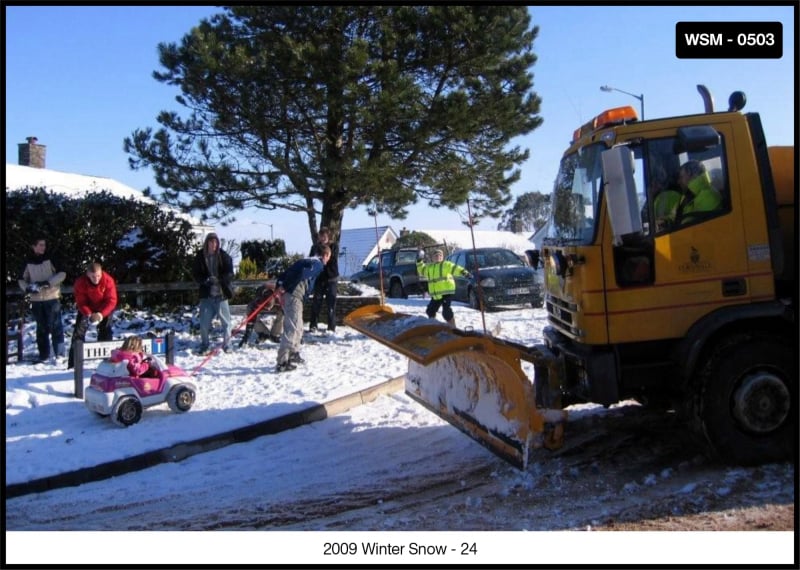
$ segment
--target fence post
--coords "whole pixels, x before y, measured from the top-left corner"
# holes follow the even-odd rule
[[[143,306],[143,297],[144,297],[142,292],[138,292],[136,298],[136,302],[137,308],[141,309]],[[139,284],[141,283],[141,276],[137,276],[136,279],[136,283]]]
[[[74,352],[74,397],[82,399],[84,394],[83,379],[83,367],[84,351],[83,349],[84,341],[76,339],[71,348]]]
[[[175,363],[175,334],[173,330],[170,330],[166,336],[166,358],[167,364],[174,365]]]

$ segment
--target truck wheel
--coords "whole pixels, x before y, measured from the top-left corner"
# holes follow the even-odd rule
[[[142,413],[142,406],[139,400],[132,396],[128,396],[120,398],[113,408],[111,416],[113,422],[119,426],[126,427],[135,424],[141,419]]]
[[[187,386],[177,386],[171,390],[168,399],[169,408],[176,413],[181,413],[190,410],[195,400],[195,392]]]
[[[704,433],[716,453],[724,460],[739,464],[753,464],[791,459],[793,435],[797,414],[795,404],[796,378],[793,374],[793,351],[778,337],[761,338],[742,336],[728,342],[715,351],[703,369],[699,413],[699,419]]]
[[[390,283],[389,294],[389,298],[404,298],[404,294],[402,284],[398,280],[394,280]]]

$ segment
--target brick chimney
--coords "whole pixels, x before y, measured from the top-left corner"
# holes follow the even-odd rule
[[[37,137],[32,136],[26,138],[27,142],[18,144],[19,165],[45,169],[46,146],[38,144]]]

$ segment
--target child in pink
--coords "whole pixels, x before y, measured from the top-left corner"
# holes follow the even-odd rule
[[[131,377],[139,377],[146,374],[150,368],[150,364],[145,355],[141,339],[136,336],[126,338],[121,347],[117,349],[113,349],[109,360],[114,363],[118,362],[127,361],[127,368]]]

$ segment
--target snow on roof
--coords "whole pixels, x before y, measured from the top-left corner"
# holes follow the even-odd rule
[[[78,174],[6,163],[5,184],[7,192],[23,189],[27,187],[35,188],[43,187],[56,193],[69,195],[75,197],[81,197],[93,192],[107,191],[113,195],[123,198],[130,198],[147,203],[157,203],[156,201],[143,195],[142,192],[113,179],[105,177]],[[181,217],[189,221],[199,236],[213,230],[213,226],[206,225],[196,218],[178,211],[168,206],[161,207],[172,209]]]
[[[500,247],[512,250],[518,254],[524,254],[526,250],[534,249],[534,245],[529,239],[529,234],[506,231],[474,230],[475,247]],[[419,232],[427,234],[439,243],[445,243],[452,246],[456,249],[471,249],[473,245],[471,232],[467,230],[416,230]]]
[[[342,229],[339,244],[339,271],[341,276],[347,277],[361,270],[363,265],[378,251],[378,242],[380,242],[380,249],[389,249],[397,239],[397,235],[390,226],[380,226],[376,229],[375,227],[369,228]]]
[[[339,272],[343,277],[347,277],[361,270],[363,265],[369,261],[378,251],[376,235],[376,228],[365,228],[343,229],[341,233],[339,248],[340,255],[339,264]],[[475,232],[475,247],[501,247],[509,249],[522,256],[526,250],[535,249],[534,245],[529,239],[529,234],[500,231],[479,230]],[[414,230],[428,235],[439,243],[446,243],[452,245],[454,249],[472,249],[472,236],[470,230]],[[380,249],[389,249],[396,241],[398,236],[390,226],[379,226],[377,230],[380,240]]]

